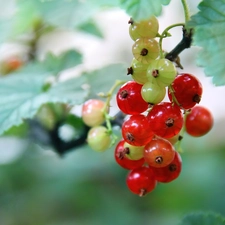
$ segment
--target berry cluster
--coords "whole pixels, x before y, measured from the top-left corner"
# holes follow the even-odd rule
[[[182,161],[179,149],[179,144],[183,136],[184,131],[195,137],[203,136],[212,128],[213,122],[212,115],[209,110],[201,106],[195,106],[201,101],[202,91],[202,84],[194,75],[186,73],[178,73],[176,67],[173,62],[167,59],[162,50],[162,46],[161,42],[164,35],[157,34],[159,26],[158,21],[154,16],[148,20],[136,22],[131,19],[129,21],[130,25],[129,30],[130,36],[134,41],[132,48],[133,58],[131,65],[128,69],[128,75],[131,74],[132,80],[125,82],[120,87],[116,95],[117,104],[119,108],[127,117],[123,122],[121,126],[122,139],[117,143],[114,153],[115,161],[123,168],[129,170],[126,181],[128,187],[131,192],[140,196],[143,196],[155,189],[158,182],[167,183],[176,179],[180,174],[182,167]],[[115,83],[115,84],[106,95],[101,96],[107,98],[106,102],[96,99],[90,99],[83,104],[82,111],[82,118],[85,124],[90,127],[87,137],[87,142],[92,149],[99,152],[102,152],[109,148],[115,141],[112,130],[111,118],[109,115],[109,104],[112,94],[121,83]],[[164,101],[166,95],[168,100]],[[155,40],[159,37],[159,41]]]
[[[130,191],[140,196],[145,195],[153,190],[156,186],[157,182],[161,182],[165,183],[170,182],[177,178],[181,172],[182,162],[179,152],[175,149],[174,144],[182,139],[182,132],[186,129],[187,133],[193,136],[201,136],[207,133],[211,129],[213,122],[212,114],[204,107],[195,105],[200,102],[202,94],[202,86],[199,80],[191,74],[184,73],[178,74],[174,63],[165,58],[160,49],[159,45],[156,39],[158,35],[158,23],[157,18],[153,17],[148,20],[139,22],[138,23],[130,19],[130,25],[129,30],[130,36],[134,41],[132,51],[134,58],[128,71],[132,76],[132,81],[129,81],[122,85],[118,91],[116,97],[119,109],[129,116],[122,125],[121,130],[123,138],[118,143],[115,149],[115,160],[123,168],[130,170],[126,179],[127,185]],[[169,101],[163,102],[167,93]]]

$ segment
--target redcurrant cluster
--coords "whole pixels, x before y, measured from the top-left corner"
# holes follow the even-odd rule
[[[123,168],[130,170],[126,179],[127,185],[130,191],[140,196],[145,195],[153,190],[156,186],[157,182],[161,182],[165,183],[170,182],[177,178],[181,172],[182,162],[179,152],[175,149],[174,144],[182,139],[182,132],[186,129],[187,133],[194,136],[201,136],[207,133],[211,129],[213,122],[212,116],[208,109],[195,105],[200,102],[202,94],[202,85],[198,79],[191,74],[184,73],[178,74],[174,63],[164,57],[156,38],[160,36],[158,33],[159,24],[156,18],[153,17],[146,21],[136,22],[130,19],[130,25],[129,30],[130,36],[134,41],[132,52],[134,57],[127,73],[132,75],[132,81],[127,82],[121,86],[117,93],[116,99],[119,109],[129,116],[122,125],[121,131],[123,139],[119,141],[115,149],[115,160]],[[167,93],[169,102],[163,101]]]

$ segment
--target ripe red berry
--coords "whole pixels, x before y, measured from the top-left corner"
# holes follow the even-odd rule
[[[128,153],[124,147],[125,140],[124,142],[124,140],[120,140],[122,141],[119,141],[115,149],[114,153],[114,157],[116,161],[119,165],[125,169],[131,170],[137,168],[141,167],[144,163],[144,158],[142,158],[138,160],[133,160],[129,159],[126,155]]]
[[[162,102],[154,106],[148,114],[147,117],[150,123],[151,128],[154,133],[158,136],[165,138],[170,138],[178,134],[180,131],[183,125],[183,117],[182,113],[180,109],[177,105],[173,105],[172,103],[168,102]]]
[[[143,196],[152,191],[155,189],[157,183],[155,179],[152,171],[151,168],[145,167],[141,167],[130,171],[128,175],[126,180],[127,186],[131,192],[140,196]]]
[[[159,182],[167,183],[172,181],[176,179],[180,174],[182,167],[182,160],[180,154],[177,152],[175,152],[175,156],[172,162],[168,165],[164,167],[159,168],[153,167],[152,166],[152,170],[156,180]]]
[[[167,140],[162,138],[156,137],[154,137],[145,147],[144,153],[144,157],[145,161],[149,166],[156,167],[164,167],[170,164],[174,158],[175,156],[175,150],[172,144]]]
[[[116,96],[117,104],[120,109],[123,113],[128,114],[134,115],[135,114],[139,114],[147,110],[148,108],[148,103],[144,101],[144,100],[141,95],[141,93],[142,85],[134,81],[129,81],[122,85],[121,87],[118,91]]]
[[[190,113],[188,113],[186,118],[185,123],[186,132],[192,136],[197,137],[203,136],[211,130],[213,125],[213,117],[210,111],[206,108],[202,106],[196,106],[192,108]]]
[[[200,81],[194,76],[192,74],[182,73],[176,77],[172,84],[173,93],[179,104],[183,109],[189,109],[193,107],[198,103],[200,102],[202,94],[202,85]],[[172,89],[168,89],[168,94],[170,101],[173,101],[171,90]]]
[[[125,121],[124,122],[121,129],[122,129],[122,135],[125,141],[130,144],[136,146],[143,146],[147,144],[152,138],[154,134],[153,133],[150,126],[149,125],[148,119],[144,115],[140,114],[141,115],[134,115],[130,116],[130,118]]]

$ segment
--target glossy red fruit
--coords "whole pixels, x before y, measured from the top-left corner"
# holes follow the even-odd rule
[[[153,174],[154,172],[155,179],[159,182],[167,183],[172,181],[178,178],[180,174],[182,167],[182,160],[180,154],[177,152],[175,152],[175,156],[172,162],[168,165],[164,167],[159,168],[153,167],[152,168]]]
[[[148,108],[148,103],[144,101],[144,100],[141,95],[141,93],[142,85],[134,81],[129,81],[122,85],[121,87],[118,91],[116,96],[117,104],[120,109],[123,113],[132,115],[139,114],[147,110]]]
[[[139,114],[141,115],[134,115],[130,116],[130,118],[125,121],[124,122],[121,129],[122,131],[122,135],[125,141],[130,144],[136,146],[143,146],[147,144],[152,139],[153,135],[154,135],[150,126],[149,125],[148,118],[147,120],[146,116]]]
[[[116,161],[122,168],[130,170],[141,167],[144,163],[144,158],[142,158],[138,160],[132,160],[126,157],[127,152],[125,148],[124,150],[124,145],[125,141],[124,140],[120,140],[117,145],[114,152],[114,157]]]
[[[82,118],[85,124],[91,127],[96,126],[97,126],[103,123],[105,119],[104,116],[103,107],[104,109],[105,104],[104,102],[98,99],[89,99],[83,104],[82,109]]]
[[[144,154],[144,158],[146,163],[150,166],[160,168],[160,167],[164,167],[170,164],[173,160],[175,156],[175,150],[172,144],[167,140],[162,138],[156,137],[154,137],[145,147]]]
[[[183,117],[182,113],[180,109],[177,105],[175,105],[170,102],[162,102],[154,106],[148,114],[147,117],[149,121],[152,131],[158,136],[165,138],[170,138],[178,134],[180,131],[183,125]]]
[[[183,109],[189,109],[193,107],[198,103],[200,102],[203,90],[202,89],[202,85],[200,81],[193,75],[192,74],[182,73],[176,77],[172,84],[173,93],[179,104]],[[171,92],[171,89],[168,89],[168,94],[170,101],[174,101],[173,100]]]
[[[206,134],[212,129],[214,120],[213,121],[213,117],[210,111],[206,108],[202,106],[196,106],[192,108],[190,114],[189,112],[186,118],[185,123],[186,132],[192,136],[197,137],[198,137],[202,136]]]
[[[152,171],[151,168],[145,167],[141,167],[130,171],[128,175],[126,180],[127,186],[131,192],[140,196],[143,196],[152,191],[155,189],[157,183],[155,179]]]

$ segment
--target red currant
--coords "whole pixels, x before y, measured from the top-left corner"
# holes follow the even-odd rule
[[[121,87],[117,93],[117,98],[116,96],[118,106],[123,113],[128,114],[134,115],[135,114],[139,114],[147,110],[148,108],[148,103],[144,101],[144,100],[141,95],[141,93],[142,85],[134,81],[129,81],[122,85]]]
[[[194,76],[192,74],[182,73],[176,77],[172,84],[172,89],[169,88],[168,95],[171,102],[173,99],[172,94],[175,97],[181,107],[185,109],[189,109],[196,105],[196,104],[200,102],[202,94],[202,85],[198,79]],[[172,91],[174,93],[171,93],[171,89]]]
[[[164,138],[170,138],[178,134],[180,131],[183,125],[183,117],[182,113],[180,109],[177,105],[173,105],[173,103],[167,102],[162,102],[154,106],[148,114],[147,117],[150,123],[153,132],[157,135]]]
[[[132,160],[128,158],[127,158],[126,154],[128,153],[127,149],[124,148],[124,144],[125,142],[126,141],[123,140],[119,141],[115,149],[114,153],[114,157],[116,161],[119,165],[125,169],[131,170],[137,168],[141,167],[144,163],[144,158],[142,157],[141,159],[137,160]]]
[[[155,179],[151,168],[145,167],[141,167],[131,170],[129,173],[126,180],[127,186],[131,192],[140,196],[143,196],[152,191],[155,189],[157,182]]]
[[[176,179],[180,174],[182,167],[182,160],[180,154],[177,152],[175,152],[175,156],[172,162],[168,165],[164,167],[159,168],[153,167],[152,168],[155,178],[158,182],[160,182],[167,183],[172,181]]]
[[[210,111],[206,108],[202,106],[196,106],[192,108],[190,113],[188,113],[185,122],[186,132],[192,136],[199,137],[204,135],[209,132],[212,128],[213,124],[213,117]]]
[[[175,154],[175,150],[172,144],[167,140],[162,138],[156,137],[154,137],[145,147],[144,153],[144,157],[145,161],[149,166],[156,167],[164,167],[170,164],[174,158]]]
[[[141,115],[134,115],[130,116],[130,118],[125,121],[124,122],[121,129],[122,129],[122,135],[125,141],[130,144],[134,146],[143,146],[147,144],[152,138],[154,134],[153,133],[150,126],[149,125],[148,119],[144,115],[140,114]]]

